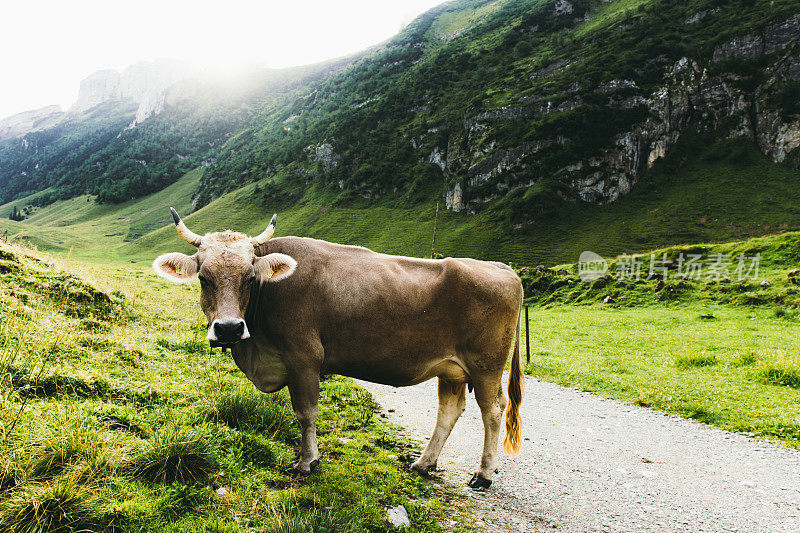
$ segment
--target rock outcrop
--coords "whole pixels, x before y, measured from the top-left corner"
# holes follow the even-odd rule
[[[311,162],[318,162],[326,172],[336,167],[341,157],[335,153],[333,146],[329,143],[323,143],[315,146],[309,146],[304,149]]]
[[[59,105],[52,105],[38,109],[15,114],[0,121],[0,141],[24,135],[30,132],[48,128],[54,125],[61,120],[64,115]]]
[[[191,88],[196,86],[189,79],[198,73],[194,68],[184,62],[163,60],[161,61],[137,63],[120,72],[113,70],[100,70],[81,81],[78,99],[68,111],[73,115],[83,113],[104,102],[129,99],[140,105],[131,127],[149,117],[162,111],[169,100],[174,101],[196,94]]]
[[[135,119],[129,127],[133,127],[142,122],[151,116],[157,115],[164,111],[167,107],[197,96],[200,92],[201,88],[201,84],[197,79],[191,78],[187,78],[178,81],[162,90],[145,92],[139,103]]]
[[[791,44],[797,42],[800,38],[800,13],[781,23],[767,26],[761,34],[750,34],[734,38],[730,42],[715,48],[712,61],[717,62],[735,58],[740,59],[750,60],[782,50]]]
[[[69,109],[69,113],[74,114],[78,114],[88,110],[104,102],[109,101],[118,100],[122,98],[121,93],[120,81],[121,77],[119,72],[114,70],[100,70],[83,79],[80,83],[78,98]]]
[[[607,106],[616,109],[645,109],[647,118],[613,138],[610,145],[589,157],[579,158],[548,174],[564,184],[574,200],[599,203],[611,202],[630,191],[642,174],[667,155],[682,135],[689,131],[712,132],[721,138],[746,137],[754,141],[763,153],[777,163],[786,161],[792,151],[800,147],[800,115],[788,115],[776,106],[774,96],[786,83],[800,83],[800,14],[783,22],[769,26],[759,34],[740,36],[718,47],[706,63],[686,56],[673,63],[662,59],[665,83],[647,95],[633,80],[614,80],[600,84],[592,92],[609,97]],[[560,99],[557,105],[550,102],[488,110],[464,119],[462,132],[456,132],[446,147],[428,146],[424,138],[414,139],[415,146],[429,154],[427,160],[439,165],[449,186],[444,195],[447,207],[455,211],[474,212],[477,206],[497,199],[520,187],[529,187],[544,177],[540,171],[541,153],[569,143],[569,138],[551,138],[516,146],[503,146],[494,139],[494,132],[503,121],[542,117],[550,113],[581,108],[585,104],[579,95]],[[730,59],[747,61],[765,57],[778,58],[765,69],[765,80],[754,89],[741,81],[741,75],[717,68],[714,75],[708,74],[712,67]],[[563,69],[563,64],[556,68],[544,69],[540,76],[551,76]]]

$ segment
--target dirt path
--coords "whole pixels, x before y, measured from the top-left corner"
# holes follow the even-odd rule
[[[800,531],[800,453],[692,421],[612,401],[589,394],[528,378],[523,406],[523,451],[513,458],[500,454],[499,472],[492,487],[486,493],[472,493],[481,510],[483,530],[492,531],[772,531],[777,532]],[[405,427],[409,435],[426,442],[436,422],[436,379],[414,387],[396,388],[360,382],[389,413],[390,420]],[[463,487],[478,463],[484,433],[474,395],[468,395],[466,411],[458,422],[439,459],[440,476]]]

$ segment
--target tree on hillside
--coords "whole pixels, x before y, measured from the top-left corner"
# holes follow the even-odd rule
[[[21,221],[25,218],[24,214],[20,211],[18,209],[16,206],[13,206],[11,213],[9,215],[9,219],[15,221]]]

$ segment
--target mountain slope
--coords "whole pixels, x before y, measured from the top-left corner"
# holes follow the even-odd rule
[[[181,78],[183,71],[169,72],[171,63],[140,64],[128,68],[121,74],[114,71],[99,71],[83,81],[78,100],[66,114],[61,114],[49,128],[38,128],[18,136],[12,134],[38,125],[25,122],[14,129],[21,119],[12,117],[0,124],[4,138],[0,138],[0,202],[4,203],[49,188],[48,194],[38,196],[34,207],[89,193],[102,203],[118,203],[163,189],[191,169],[211,163],[210,153],[238,130],[254,108],[299,85],[306,85],[348,64],[349,58],[319,64],[280,70],[261,69],[241,76],[234,82],[225,82],[199,74]]]
[[[685,139],[641,180],[633,192],[609,204],[564,203],[554,212],[551,221],[516,234],[486,211],[472,215],[440,209],[435,250],[445,255],[495,259],[529,265],[575,262],[583,250],[592,250],[605,256],[642,251],[671,244],[725,241],[800,229],[800,195],[796,171],[775,165],[745,138],[714,145],[701,138]],[[428,200],[413,206],[376,205],[365,199],[347,204],[331,204],[323,193],[311,193],[303,202],[277,204],[266,190],[267,179],[230,192],[190,214],[193,194],[203,172],[199,168],[164,190],[146,197],[115,205],[97,205],[85,196],[38,208],[23,222],[11,222],[7,217],[16,202],[0,206],[0,235],[26,238],[41,248],[105,262],[151,261],[158,254],[171,251],[191,252],[191,247],[177,236],[168,209],[173,204],[193,230],[201,232],[231,229],[259,234],[273,212],[278,212],[277,235],[307,236],[370,247],[378,251],[424,257],[430,255],[436,203]]]
[[[608,255],[682,242],[718,241],[800,228],[798,181],[800,66],[800,1],[732,0],[494,1],[460,0],[444,4],[418,17],[394,39],[324,70],[310,70],[268,95],[254,89],[246,105],[224,108],[213,98],[171,106],[127,131],[92,161],[102,163],[54,185],[47,180],[13,194],[19,199],[0,208],[0,214],[31,204],[29,221],[0,223],[14,234],[29,234],[48,247],[66,247],[70,207],[36,208],[59,195],[93,192],[103,201],[119,201],[172,183],[192,165],[198,168],[179,185],[196,184],[181,210],[201,231],[228,227],[256,233],[274,210],[280,214],[279,234],[307,235],[367,246],[393,253],[429,255],[435,206],[441,203],[437,252],[531,263],[573,261],[584,248]],[[153,215],[146,225],[136,223],[129,206],[140,205],[156,214],[172,197],[168,192],[101,212],[84,205],[85,220],[73,235],[101,235],[102,249],[124,257],[145,256],[175,244],[167,215]],[[203,149],[179,151],[176,143],[194,141]],[[225,127],[203,118],[211,114],[229,120]],[[118,163],[124,170],[113,175],[103,169]],[[146,166],[135,162],[143,151],[151,157]],[[149,169],[172,168],[157,177]],[[47,192],[21,197],[48,185]]]
[[[732,136],[746,136],[776,163],[794,159],[790,153],[800,142],[800,121],[792,102],[800,77],[795,45],[800,35],[800,2],[694,0],[548,1],[531,0],[510,2],[464,1],[447,3],[423,15],[383,47],[346,70],[294,97],[287,97],[251,117],[250,125],[223,145],[215,156],[217,163],[207,169],[198,195],[201,203],[252,180],[272,177],[277,195],[298,199],[297,190],[319,185],[342,203],[363,197],[401,203],[439,196],[455,211],[495,210],[498,217],[518,227],[541,224],[562,200],[595,203],[611,202],[632,190],[636,182],[688,132],[709,132],[711,143]]]

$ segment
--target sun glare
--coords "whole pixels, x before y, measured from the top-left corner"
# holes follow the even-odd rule
[[[0,117],[56,103],[67,109],[76,98],[80,80],[99,69],[122,69],[136,62],[167,58],[188,61],[209,73],[232,79],[251,68],[265,66],[276,68],[312,63],[353,53],[387,39],[417,15],[438,4],[442,0],[344,0],[340,1],[296,0],[291,2],[230,0],[225,2],[142,0],[135,3],[85,0],[76,2],[47,1],[41,2],[6,2],[0,9],[0,48],[4,50],[3,73],[5,80],[15,80],[0,87]]]

